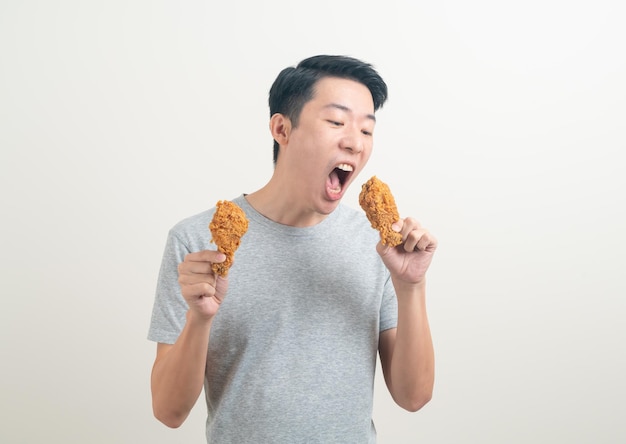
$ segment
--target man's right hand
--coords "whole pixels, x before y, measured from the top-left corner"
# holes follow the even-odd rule
[[[184,261],[178,265],[178,280],[182,294],[189,307],[186,324],[174,344],[159,343],[151,378],[152,399],[154,416],[170,427],[179,427],[186,419],[202,391],[207,360],[208,345],[212,320],[225,296],[229,280],[215,275],[210,266],[214,263],[222,263],[225,259],[225,254],[215,251],[206,250],[186,255]]]
[[[225,296],[228,285],[228,280],[217,275],[212,271],[211,264],[223,262],[227,257],[219,251],[205,250],[186,255],[184,261],[178,265],[179,282],[182,294],[188,305],[191,312],[199,318],[207,320],[211,319],[216,313]]]

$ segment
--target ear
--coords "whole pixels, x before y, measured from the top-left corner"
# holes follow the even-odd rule
[[[276,113],[271,116],[269,125],[271,133],[273,138],[279,145],[284,146],[288,143],[289,138],[291,130],[291,122],[289,118],[280,113]]]

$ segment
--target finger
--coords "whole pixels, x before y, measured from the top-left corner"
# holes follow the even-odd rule
[[[179,275],[191,273],[198,274],[212,274],[211,264],[216,263],[221,263],[226,259],[226,255],[218,251],[208,250],[204,250],[198,252],[190,253],[185,256],[184,261],[178,265],[178,269]]]
[[[203,274],[207,275],[212,274],[211,262],[203,262],[187,261],[178,264],[178,269],[179,275],[186,274]]]
[[[415,250],[418,251],[434,252],[437,247],[437,241],[435,237],[431,235],[428,231],[424,230],[424,232],[419,238],[417,244],[416,242]]]
[[[416,219],[409,217],[402,219],[392,225],[392,229],[402,234],[403,239],[406,239],[411,232],[417,229],[420,229],[421,227],[420,223]]]
[[[181,286],[181,292],[184,298],[188,301],[205,297],[212,297],[215,293],[215,288],[209,284],[205,282],[199,282],[201,283],[190,284],[186,284]]]
[[[406,251],[413,251],[416,245],[417,241],[414,234],[415,230],[419,229],[420,225],[418,221],[412,218],[408,217],[395,222],[392,226],[393,230],[400,233],[402,237],[403,242],[403,246]]]
[[[409,232],[405,239],[404,244],[404,250],[408,252],[417,251],[418,249],[418,244],[423,235],[427,232],[423,229],[414,229]]]
[[[180,285],[192,285],[200,283],[206,283],[215,288],[216,282],[216,277],[214,273],[208,274],[201,274],[191,273],[189,274],[179,274],[178,281]]]
[[[221,252],[214,250],[203,250],[196,252],[190,253],[185,256],[185,262],[204,262],[219,263],[223,262],[226,258],[225,254]]]
[[[416,229],[422,228],[419,222],[419,221],[411,217],[407,217],[402,220],[403,224],[402,225],[402,233],[408,235],[408,233]]]

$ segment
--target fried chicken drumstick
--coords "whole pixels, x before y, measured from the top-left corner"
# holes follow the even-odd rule
[[[395,222],[399,221],[399,215],[394,198],[390,191],[388,185],[381,181],[376,176],[372,176],[367,182],[362,185],[362,189],[359,198],[359,204],[365,212],[372,227],[380,232],[381,242],[385,245],[394,247],[402,243],[402,238],[401,234],[392,230],[391,225]]]
[[[232,265],[234,254],[240,244],[241,238],[246,232],[248,228],[248,221],[243,210],[239,206],[232,202],[228,201],[218,201],[216,205],[216,209],[212,220],[209,225],[212,236],[211,242],[214,242],[217,246],[218,250],[226,255],[226,260],[221,263],[216,263],[212,264],[212,270],[217,274],[223,277],[227,276],[229,269]]]

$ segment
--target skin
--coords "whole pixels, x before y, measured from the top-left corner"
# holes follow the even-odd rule
[[[375,121],[373,101],[369,90],[359,82],[331,77],[320,80],[316,85],[314,97],[303,107],[298,126],[294,127],[288,118],[280,114],[272,116],[269,127],[273,137],[281,146],[273,176],[263,188],[247,196],[247,200],[258,212],[279,223],[299,227],[311,226],[320,222],[337,207],[345,191],[367,163],[372,150]],[[395,402],[408,411],[417,411],[431,399],[434,382],[434,354],[426,307],[426,274],[437,246],[437,240],[414,219],[409,217],[394,223],[394,229],[402,234],[403,244],[392,249],[379,243],[376,248],[391,275],[398,301],[398,326],[380,333],[379,351],[385,382]],[[227,295],[228,281],[212,274],[211,263],[224,261],[224,254],[212,251],[201,251],[187,255],[179,267],[179,282],[183,296],[189,304],[186,324],[175,345],[158,344],[151,382],[154,415],[169,427],[178,427],[183,423],[202,391],[212,319]],[[329,189],[329,175],[338,164],[350,164],[354,170],[338,194]]]

